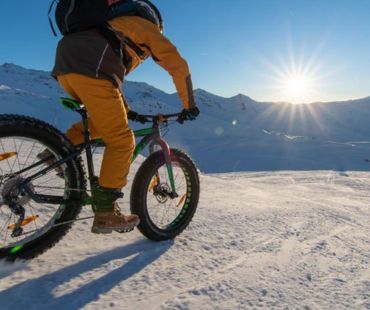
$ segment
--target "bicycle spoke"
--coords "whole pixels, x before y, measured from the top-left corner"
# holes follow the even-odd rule
[[[51,186],[43,186],[43,184],[50,184],[52,180],[53,181],[62,181],[62,179],[56,176],[57,177],[53,177],[42,182],[38,182],[37,184],[34,184],[34,187],[37,188],[42,188],[46,190],[47,188],[48,190],[55,189],[53,190],[59,189],[64,190],[64,186],[63,188]]]
[[[5,247],[11,244],[20,244],[27,236],[27,240],[31,240],[32,236],[37,237],[39,231],[48,225],[51,227],[53,218],[58,208],[30,201],[25,201],[24,207],[26,212],[25,217],[26,222],[22,223],[23,233],[19,236],[11,236],[13,230],[8,228],[10,224],[16,223],[19,217],[13,213],[7,205],[0,206],[0,247]],[[38,141],[28,138],[18,137],[0,138],[0,149],[3,154],[12,151],[18,154],[14,157],[0,161],[0,171],[1,175],[9,175],[9,177],[2,182],[14,182],[8,184],[15,184],[45,168],[47,164],[42,164],[35,166],[19,175],[14,175],[15,171],[20,171],[36,163],[41,160],[37,156],[42,150],[47,148]],[[66,191],[66,181],[55,174],[54,170],[30,182],[31,189],[40,195],[63,196]]]
[[[0,259],[7,258],[11,259],[21,258],[26,259],[35,257],[51,247],[64,236],[70,227],[67,223],[72,223],[77,216],[84,202],[85,179],[81,162],[75,157],[79,156],[70,141],[59,131],[52,126],[33,118],[17,115],[1,115],[0,121]],[[62,178],[57,174],[60,169],[64,174]],[[64,162],[60,165],[53,163]],[[63,162],[62,158],[68,161]]]
[[[34,142],[30,151],[31,152],[29,152],[24,164],[23,165],[21,169],[22,169],[26,168],[24,167],[27,166],[28,161],[31,155],[35,145],[36,145],[36,142]]]
[[[5,237],[4,244],[6,244],[8,236],[8,231],[7,233],[8,227],[8,226],[11,222],[11,220],[13,216],[13,214],[11,214],[9,218],[9,219],[4,227],[5,231]]]
[[[164,187],[170,192],[170,183],[168,171],[166,165],[161,166],[151,180],[149,188],[154,188],[147,192],[147,207],[151,220],[160,228],[164,229],[174,221],[179,215],[186,200],[181,201],[182,197],[186,197],[187,193],[187,184],[186,177],[183,170],[177,163],[173,162],[173,172],[176,191],[179,196],[173,200],[169,197],[159,198],[159,194]],[[159,177],[157,181],[155,181],[157,175]]]
[[[35,215],[34,211],[33,213],[33,208],[31,204],[29,204],[27,205],[31,208],[29,209],[32,216],[33,218]],[[34,222],[33,220],[36,230],[38,229],[37,224],[35,219]]]
[[[35,164],[38,160],[39,161],[38,157],[36,155],[35,157],[31,163],[29,164],[31,165]],[[37,150],[37,154],[41,153],[41,152],[43,148],[40,144],[38,151]]]
[[[10,224],[11,216],[11,214],[8,218],[8,220],[4,225],[0,232],[0,236],[2,236],[2,235],[5,230],[6,233],[8,225]]]
[[[16,144],[15,138],[14,141],[13,139],[14,143],[15,149],[18,155],[17,154],[16,159],[18,163],[18,169],[21,169],[21,166],[19,160],[19,154],[21,154],[21,152],[20,151],[23,144],[23,140],[22,139],[21,144],[18,150]],[[14,167],[14,165],[16,161],[14,161],[13,165]]]
[[[5,149],[1,140],[0,139],[0,143],[2,148],[2,152],[5,153],[6,153]],[[6,160],[7,163],[9,167],[10,171],[11,173],[12,171],[12,169],[10,165],[8,160]]]

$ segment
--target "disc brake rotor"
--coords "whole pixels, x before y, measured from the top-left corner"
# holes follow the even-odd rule
[[[162,184],[157,184],[154,188],[154,195],[159,203],[165,203],[169,199],[170,191],[171,193],[169,185],[166,183],[160,183]]]

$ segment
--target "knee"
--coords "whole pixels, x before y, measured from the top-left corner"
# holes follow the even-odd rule
[[[135,138],[132,130],[131,129],[127,129],[119,132],[114,135],[114,136],[105,138],[104,141],[107,147],[133,152],[135,147]]]

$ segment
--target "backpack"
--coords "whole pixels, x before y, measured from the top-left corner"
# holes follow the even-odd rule
[[[116,36],[111,28],[107,23],[107,21],[119,16],[139,16],[148,20],[157,25],[162,32],[163,27],[163,23],[161,15],[158,9],[148,0],[53,0],[49,8],[48,15],[51,28],[55,36],[57,36],[53,23],[50,17],[51,12],[55,3],[57,3],[55,11],[55,20],[59,30],[62,35],[67,35],[76,32],[96,28],[105,38],[116,54],[122,59],[122,42]],[[126,37],[124,44],[128,44],[140,57],[144,57],[144,52]]]
[[[55,20],[59,30],[62,35],[66,35],[70,33],[86,30],[93,28],[98,28],[105,24],[109,20],[119,16],[140,16],[156,24],[162,29],[162,18],[157,8],[148,0],[72,0],[53,0],[50,6],[48,14],[50,24],[54,34],[56,34],[53,24],[50,18],[50,14],[55,3],[57,3],[55,11]]]

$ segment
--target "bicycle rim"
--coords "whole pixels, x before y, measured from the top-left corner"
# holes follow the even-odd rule
[[[190,197],[190,183],[186,170],[182,168],[178,162],[172,162],[175,187],[178,197],[174,198],[170,198],[169,194],[171,191],[171,183],[169,178],[166,164],[161,165],[151,179],[149,183],[146,198],[147,211],[150,220],[156,227],[162,230],[170,230],[174,228],[177,223],[181,222],[182,218],[186,213],[188,206],[188,197]]]
[[[9,204],[3,200],[0,206],[0,249],[11,248],[11,253],[14,253],[22,248],[23,245],[36,239],[49,231],[60,217],[65,207],[63,204],[59,205],[35,202],[25,193],[17,193],[16,186],[20,183],[27,177],[32,175],[42,169],[46,168],[47,164],[42,164],[35,167],[20,174],[18,172],[40,161],[36,156],[48,147],[36,139],[19,136],[10,136],[8,137],[1,137],[0,142],[0,193],[2,200],[8,192],[12,192],[14,205],[21,206],[24,210],[24,219],[21,224],[22,234],[15,234],[14,229],[19,221],[19,216]],[[27,187],[37,194],[57,196],[67,199],[69,194],[68,178],[58,176],[55,170],[50,172],[39,177],[28,184]],[[58,161],[62,157],[50,149],[49,149]],[[66,175],[66,164],[60,166],[64,176]]]

